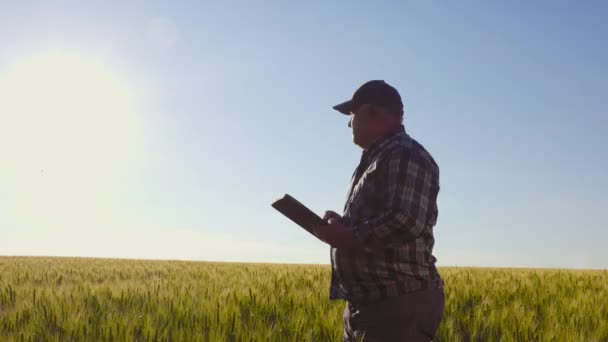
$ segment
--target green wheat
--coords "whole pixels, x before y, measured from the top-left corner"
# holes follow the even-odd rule
[[[19,341],[111,340],[170,341],[341,341],[344,301],[328,301],[330,270],[328,265],[294,265],[66,258],[0,257],[0,340]],[[443,320],[436,341],[608,341],[608,271],[586,271],[537,269],[438,268],[446,284],[446,306]]]

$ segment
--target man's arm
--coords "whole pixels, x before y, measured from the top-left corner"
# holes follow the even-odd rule
[[[354,224],[351,228],[356,239],[366,246],[377,245],[385,246],[395,242],[411,240],[419,236],[424,230],[430,216],[434,213],[437,195],[439,188],[437,171],[429,166],[429,162],[424,160],[417,151],[408,151],[397,149],[387,155],[380,176],[384,178],[380,180],[382,199],[382,211],[367,221]]]

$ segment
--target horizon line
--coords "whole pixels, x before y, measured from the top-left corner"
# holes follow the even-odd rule
[[[131,261],[184,262],[240,264],[275,265],[328,266],[332,265],[329,263],[309,263],[287,262],[272,262],[250,261],[207,260],[203,259],[172,259],[150,258],[122,257],[109,257],[87,256],[74,256],[32,255],[0,255],[0,258],[45,258],[68,259],[91,259],[106,260]],[[580,268],[546,267],[512,266],[497,266],[463,265],[436,265],[437,268],[466,268],[489,269],[506,269],[533,270],[556,270],[579,271],[601,271],[608,272],[608,268]]]

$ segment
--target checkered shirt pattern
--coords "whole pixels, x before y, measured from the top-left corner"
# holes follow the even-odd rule
[[[332,269],[329,299],[344,299],[354,303],[367,303],[427,288],[439,288],[445,285],[435,266],[436,259],[432,254],[434,243],[433,228],[437,221],[438,211],[436,202],[439,189],[439,167],[427,150],[407,134],[402,124],[399,129],[377,140],[363,151],[360,163],[352,177],[343,212],[343,222],[364,245],[362,250],[331,248],[331,259]]]

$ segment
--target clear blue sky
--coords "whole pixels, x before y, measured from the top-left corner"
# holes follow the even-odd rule
[[[608,87],[608,6],[605,2],[527,1],[494,2],[464,1],[325,2],[175,1],[59,1],[55,2],[13,1],[0,4],[0,82],[12,90],[17,79],[34,80],[42,74],[23,76],[32,64],[73,76],[45,78],[48,85],[23,96],[34,103],[50,89],[65,89],[64,102],[48,110],[28,109],[33,117],[64,117],[66,124],[43,128],[44,141],[30,130],[39,120],[16,124],[21,102],[5,107],[0,117],[18,142],[5,142],[0,167],[0,255],[72,255],[183,259],[329,263],[329,249],[270,208],[270,202],[279,195],[289,192],[320,214],[326,209],[341,210],[350,177],[362,151],[352,143],[346,117],[332,110],[331,106],[350,97],[359,84],[371,79],[384,79],[400,91],[404,100],[406,130],[432,153],[442,169],[435,251],[439,265],[608,268],[608,228],[604,214],[608,205],[608,106],[605,101]],[[81,91],[93,94],[78,113],[105,124],[84,126],[64,115],[69,97]],[[119,85],[128,94],[130,109],[116,105],[118,96],[94,97],[97,93],[120,94]],[[68,137],[69,145],[34,154],[59,136]],[[48,55],[82,62],[82,71],[73,71]],[[84,179],[83,152],[93,172]],[[109,110],[87,113],[103,101]],[[39,56],[43,62],[32,62],[19,69],[19,63]],[[32,184],[46,180],[44,193]],[[129,125],[118,113],[129,113]],[[102,87],[99,79],[113,79]],[[32,157],[19,165],[23,155]],[[44,196],[46,202],[31,204]]]

